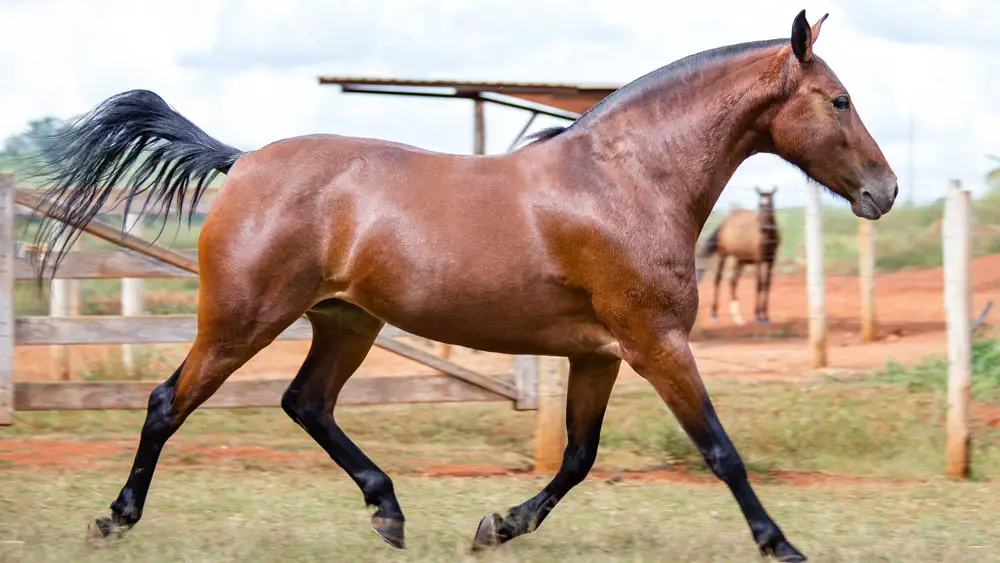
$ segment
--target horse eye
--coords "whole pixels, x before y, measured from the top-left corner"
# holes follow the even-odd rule
[[[837,109],[842,110],[849,108],[849,100],[847,96],[842,95],[833,100],[833,104]]]

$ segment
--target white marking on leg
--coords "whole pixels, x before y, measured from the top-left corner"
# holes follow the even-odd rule
[[[730,313],[734,320],[735,324],[742,326],[746,323],[740,313],[739,306],[739,302],[736,300],[732,300],[730,303]]]

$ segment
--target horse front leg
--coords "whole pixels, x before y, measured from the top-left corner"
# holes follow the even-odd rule
[[[658,334],[652,327],[663,327],[664,323],[656,322],[632,331],[640,336],[639,340],[626,345],[630,365],[651,384],[670,409],[698,449],[713,473],[727,485],[739,505],[762,555],[772,556],[783,562],[799,562],[807,559],[787,541],[782,531],[767,513],[751,487],[744,464],[717,416],[699,373],[688,343],[688,331],[680,328]]]
[[[769,312],[768,314],[769,306],[769,297],[771,289],[771,284],[773,268],[773,261],[767,261],[764,277],[763,292],[762,319],[766,323],[770,323]]]
[[[766,317],[764,296],[766,291],[766,267],[764,261],[759,261],[756,265],[756,287],[755,310],[755,322],[758,324],[763,324],[767,322]]]

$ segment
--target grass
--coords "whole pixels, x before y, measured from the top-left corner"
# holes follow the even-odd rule
[[[0,540],[25,542],[0,546],[0,559],[11,562],[166,561],[471,561],[496,562],[569,560],[584,562],[649,561],[745,562],[758,560],[747,526],[728,491],[720,484],[586,481],[566,497],[536,533],[520,538],[483,557],[470,557],[466,551],[477,521],[488,510],[502,510],[535,494],[544,484],[544,478],[395,478],[396,490],[407,517],[407,549],[399,553],[369,532],[367,512],[353,483],[331,466],[326,472],[211,471],[163,466],[158,473],[142,520],[124,542],[109,549],[93,550],[82,541],[85,522],[102,512],[120,485],[120,476],[87,469],[54,474],[9,470],[2,475],[9,480],[0,491],[0,513],[20,516],[0,519]],[[817,562],[876,561],[984,561],[1000,548],[1000,536],[990,515],[1000,510],[1000,485],[935,483],[904,485],[858,485],[821,488],[757,485],[762,501],[793,543]]]
[[[888,381],[903,384],[912,392],[945,392],[947,385],[948,358],[940,355],[928,355],[919,364],[907,365],[892,359],[877,374]],[[992,337],[978,337],[972,341],[972,369],[970,391],[974,398],[996,398],[1000,393],[1000,339]]]
[[[123,545],[93,553],[80,540],[86,521],[102,513],[119,489],[132,457],[144,412],[18,412],[14,427],[0,428],[0,539],[26,542],[0,546],[0,561],[88,561],[110,557],[123,561],[319,560],[471,561],[464,551],[478,519],[488,510],[500,510],[528,498],[544,485],[544,477],[430,478],[413,476],[415,471],[438,463],[483,463],[518,469],[530,467],[534,413],[513,411],[509,405],[488,403],[341,407],[337,419],[363,450],[391,474],[408,519],[408,551],[395,553],[367,531],[367,512],[354,485],[280,409],[197,410],[164,450],[143,522]],[[973,412],[973,480],[959,484],[943,479],[945,397],[939,389],[911,387],[868,375],[848,379],[818,378],[797,382],[709,380],[707,384],[723,423],[743,457],[765,505],[797,545],[817,561],[981,561],[1000,548],[1000,536],[991,517],[1000,507],[1000,431],[989,418]],[[606,416],[595,473],[656,469],[667,465],[704,479],[704,483],[590,479],[570,494],[536,534],[511,543],[484,561],[546,560],[554,556],[583,561],[745,561],[757,559],[746,525],[725,486],[715,481],[658,397],[644,383],[617,386]],[[42,453],[64,442],[77,450],[54,468],[24,466],[2,447],[4,440],[36,440]],[[796,487],[777,481],[769,470],[810,471],[869,477],[879,480]],[[260,453],[219,457],[220,448],[256,448]],[[997,408],[1000,404],[980,399],[976,406]],[[119,449],[99,450],[96,443],[117,445]]]

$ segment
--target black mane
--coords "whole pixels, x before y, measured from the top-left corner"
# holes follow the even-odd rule
[[[544,129],[525,137],[525,141],[540,142],[553,138],[573,128],[585,118],[628,99],[638,93],[644,92],[703,68],[709,64],[755,50],[785,45],[789,43],[789,38],[779,38],[734,44],[711,49],[687,56],[650,72],[632,81],[611,93],[583,113],[570,126],[555,126]]]

